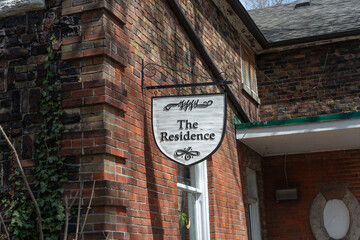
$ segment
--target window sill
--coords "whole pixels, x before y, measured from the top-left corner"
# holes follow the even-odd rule
[[[260,99],[257,94],[252,91],[246,84],[242,83],[241,86],[243,91],[247,93],[246,94],[250,96],[256,103],[260,105],[261,101],[260,103]]]
[[[17,15],[20,15],[26,12],[38,10],[46,8],[45,7],[45,1],[43,0],[3,0],[5,1],[0,1],[0,18]]]

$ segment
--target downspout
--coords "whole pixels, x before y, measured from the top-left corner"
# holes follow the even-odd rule
[[[193,43],[195,47],[206,64],[212,72],[218,81],[225,81],[219,70],[213,60],[195,31],[191,24],[185,15],[180,6],[176,0],[166,0],[172,9],[178,19],[180,24],[184,29]],[[238,114],[243,122],[252,122],[248,116],[237,98],[234,93],[228,85],[224,85],[225,90],[230,100],[234,106]]]

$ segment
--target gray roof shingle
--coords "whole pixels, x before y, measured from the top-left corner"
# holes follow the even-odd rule
[[[252,10],[248,12],[265,37],[270,42],[276,42],[280,41],[327,34],[339,32],[343,32],[356,29],[360,29],[360,0],[311,0],[310,5],[295,8],[296,2],[265,8]]]

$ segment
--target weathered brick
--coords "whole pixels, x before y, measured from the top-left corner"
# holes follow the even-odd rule
[[[5,48],[2,53],[3,55],[2,57],[9,60],[12,59],[24,58],[28,56],[28,50],[24,48],[21,48],[16,47],[12,48]],[[18,45],[16,44],[15,44],[16,46]]]
[[[335,43],[331,48],[323,45],[299,49],[284,51],[276,53],[260,55],[257,60],[258,70],[258,78],[259,94],[262,102],[261,111],[262,120],[267,120],[293,118],[305,116],[314,116],[326,114],[354,111],[360,110],[360,97],[359,92],[352,91],[359,88],[359,82],[355,76],[359,74],[358,68],[355,65],[352,72],[343,67],[351,62],[351,64],[359,65],[360,63],[354,59],[352,54],[360,51],[358,39],[353,41]],[[344,55],[339,55],[337,49],[345,48],[352,49],[352,53],[344,53]],[[338,98],[338,102],[333,101]]]
[[[83,53],[80,49],[79,51],[75,51],[67,52],[62,53],[62,60],[66,60],[79,58],[83,57]]]
[[[104,232],[110,232],[109,239],[148,239],[179,239],[177,183],[177,165],[164,157],[157,148],[151,136],[150,108],[152,92],[141,89],[141,61],[177,68],[190,69],[201,75],[212,75],[165,1],[99,1],[92,3],[86,0],[61,1],[53,10],[50,1],[45,10],[32,13],[21,18],[28,19],[27,33],[17,34],[15,30],[9,28],[4,34],[12,49],[23,49],[5,63],[0,59],[0,70],[6,67],[7,73],[4,85],[11,92],[21,89],[29,92],[29,113],[25,131],[33,131],[36,126],[35,115],[38,111],[41,81],[46,75],[42,63],[47,61],[45,47],[48,43],[50,25],[63,45],[56,58],[63,100],[65,132],[62,136],[62,155],[66,157],[69,183],[65,186],[68,194],[80,188],[79,181],[85,181],[83,208],[89,200],[93,180],[97,180],[93,207],[100,207],[90,213],[85,239],[105,239]],[[222,146],[216,154],[208,160],[210,215],[212,239],[243,239],[247,238],[244,203],[242,199],[243,181],[239,172],[239,161],[234,130],[229,128]],[[242,40],[242,33],[237,32],[211,1],[202,0],[198,1],[179,1],[189,17],[215,61],[222,70],[229,66],[240,65],[238,45]],[[165,71],[150,77],[145,77],[145,85],[185,83],[195,81],[187,76],[180,76],[171,71]],[[22,97],[16,96],[18,103],[11,101],[1,102],[1,106],[10,107],[10,112],[20,114],[14,124],[24,125],[26,106]],[[210,87],[201,89],[161,90],[161,95],[168,95],[219,92],[221,88]],[[257,106],[237,88],[238,83],[232,86],[253,119],[257,119]],[[236,79],[241,79],[239,71],[230,66],[228,72]],[[11,121],[9,112],[0,113],[0,121]],[[56,11],[54,22],[47,20],[50,11]],[[29,149],[23,146],[22,152],[27,158],[30,154]],[[229,103],[229,119],[236,115]],[[36,70],[26,68],[32,64],[38,64]],[[192,15],[196,8],[196,18]],[[13,99],[10,94],[6,99]],[[19,27],[19,32],[25,31]]]

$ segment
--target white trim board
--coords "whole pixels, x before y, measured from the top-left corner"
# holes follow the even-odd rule
[[[242,129],[236,131],[236,138],[263,156],[270,156],[290,154],[331,151],[335,150],[360,149],[360,119],[348,119],[346,120],[341,120],[325,122],[310,123],[258,128]]]

